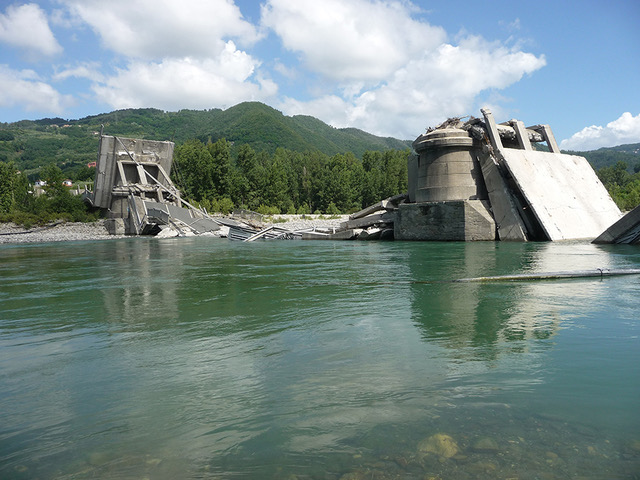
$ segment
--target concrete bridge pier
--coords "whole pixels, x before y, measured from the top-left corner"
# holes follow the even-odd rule
[[[467,131],[456,128],[443,128],[424,134],[417,138],[413,145],[418,156],[413,158],[409,167],[410,171],[409,201],[414,203],[400,204],[394,226],[394,239],[405,240],[461,241],[496,239],[496,226],[489,208],[488,196],[477,155],[481,145]]]

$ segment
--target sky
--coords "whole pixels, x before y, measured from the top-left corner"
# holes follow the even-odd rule
[[[636,0],[542,0],[535,2],[388,0],[63,0],[0,0],[0,122],[57,117],[75,119],[126,108],[156,108],[166,111],[224,109],[245,101],[260,101],[288,115],[312,115],[337,128],[354,127],[378,135],[411,140],[450,117],[481,116],[480,108],[489,108],[498,122],[519,118],[527,125],[549,124],[562,149],[581,151],[640,142],[640,3]]]

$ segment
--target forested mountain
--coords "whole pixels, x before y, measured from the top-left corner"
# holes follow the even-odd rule
[[[359,210],[366,205],[407,190],[407,163],[411,142],[378,137],[357,129],[336,129],[310,116],[287,116],[261,103],[249,102],[224,110],[164,112],[156,109],[140,109],[122,110],[75,120],[51,118],[0,125],[0,212],[18,217],[35,213],[39,219],[55,217],[60,199],[68,203],[69,197],[53,189],[47,190],[47,198],[35,199],[27,195],[28,181],[41,179],[52,185],[61,184],[62,177],[76,180],[92,180],[96,172],[86,164],[96,161],[100,129],[109,135],[172,141],[176,142],[172,177],[187,198],[212,211],[228,211],[236,206],[260,211],[308,213],[312,212],[335,213]],[[70,205],[74,210],[72,218],[80,218],[77,205]],[[18,168],[23,174],[16,176]]]
[[[410,147],[413,139],[403,140],[379,137],[354,128],[334,128],[311,116],[287,116],[264,104],[257,102],[245,102],[225,110],[183,110],[171,112],[148,108],[119,110],[75,120],[48,118],[32,121],[27,120],[11,123],[0,123],[0,161],[13,161],[18,168],[34,177],[41,166],[54,163],[75,177],[86,163],[96,160],[98,133],[104,125],[104,134],[173,141],[179,145],[192,138],[208,143],[224,138],[232,144],[233,154],[240,145],[248,144],[257,152],[264,151],[272,155],[278,147],[298,152],[320,152],[330,156],[350,152],[360,159],[366,151],[402,150]],[[583,152],[565,152],[586,157],[595,170],[622,162],[626,162],[629,172],[640,169],[640,143]]]
[[[29,181],[62,177],[74,180],[92,180],[96,171],[86,165],[96,160],[100,130],[109,135],[174,141],[176,146],[172,176],[187,197],[211,209],[227,210],[234,207],[257,209],[271,208],[283,212],[343,212],[354,211],[386,197],[407,191],[407,159],[412,141],[378,137],[354,128],[334,128],[313,117],[300,115],[289,117],[266,105],[256,102],[247,102],[222,110],[164,112],[156,109],[128,109],[72,120],[53,118],[0,124],[0,164],[11,187],[0,187],[0,214],[19,207]],[[586,152],[570,152],[587,158],[619,206],[625,210],[640,204],[640,143]],[[19,182],[12,172],[23,172]]]
[[[32,173],[40,167],[53,162],[66,171],[73,167],[79,168],[96,159],[98,139],[98,133],[104,125],[104,134],[172,141],[179,145],[190,139],[198,139],[204,143],[213,142],[224,138],[234,146],[246,144],[256,150],[273,154],[278,147],[299,152],[320,152],[330,156],[350,152],[361,158],[365,151],[380,151],[409,148],[412,141],[378,137],[354,128],[336,129],[310,116],[286,116],[269,106],[256,102],[245,102],[225,110],[215,109],[203,111],[183,110],[176,112],[166,112],[155,109],[128,109],[72,120],[55,118],[0,124],[0,161],[13,161],[22,170]]]
[[[566,153],[585,157],[596,171],[604,167],[614,166],[619,162],[624,162],[630,172],[634,171],[636,172],[640,171],[640,143],[629,144],[612,147],[601,148],[597,150],[589,151],[563,151]]]

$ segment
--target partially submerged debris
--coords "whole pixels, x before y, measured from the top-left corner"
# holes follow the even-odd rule
[[[174,144],[169,142],[125,138],[114,136],[106,136],[101,133],[99,151],[93,193],[85,199],[94,206],[103,209],[107,214],[109,221],[107,226],[112,234],[155,235],[163,231],[163,235],[173,235],[165,231],[170,228],[177,235],[212,233],[220,231],[220,222],[181,198],[180,193],[170,178]]]
[[[482,120],[474,118],[464,122],[457,117],[417,138],[413,145],[418,155],[412,159],[409,170],[410,202],[401,206],[395,227],[396,239],[427,240],[559,240],[593,238],[618,219],[621,213],[584,157],[561,154],[549,125],[537,125],[526,128],[521,121],[513,120],[497,125],[490,111],[485,108]],[[533,148],[535,143],[545,143],[546,150]]]
[[[502,240],[516,241],[586,239],[595,237],[620,218],[621,213],[584,157],[562,154],[549,125],[535,125],[527,128],[519,119],[496,125],[490,110],[483,109],[483,118],[453,118],[419,136],[413,144],[416,154],[409,159],[408,193],[383,200],[351,215],[338,231],[305,233],[302,239],[382,239],[451,241]],[[640,209],[635,217],[622,225],[614,236],[624,239],[640,239]]]
[[[250,242],[261,239],[345,240],[357,239],[364,240],[384,239],[449,241],[506,240],[510,241],[588,239],[598,237],[597,242],[636,243],[640,242],[640,210],[636,209],[618,223],[621,213],[584,157],[562,154],[548,125],[525,126],[519,119],[496,124],[490,111],[484,108],[482,118],[453,118],[419,136],[412,144],[416,152],[408,161],[408,192],[385,199],[349,216],[337,229],[292,229],[264,224],[258,214],[252,213],[231,218],[213,217],[183,200],[169,177],[174,143],[101,136],[94,191],[89,201],[108,212],[110,232],[118,234],[158,234],[162,236],[212,235]]]
[[[640,204],[611,226],[592,242],[602,244],[606,243],[627,244],[640,244]]]

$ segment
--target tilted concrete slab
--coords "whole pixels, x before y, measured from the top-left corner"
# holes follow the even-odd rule
[[[621,212],[585,158],[566,154],[510,149],[504,148],[502,152],[505,165],[526,200],[529,204],[549,240],[594,239],[621,217]]]
[[[328,234],[324,234],[317,232],[302,232],[302,240],[351,240],[357,237],[363,229],[346,229],[334,233]]]
[[[593,243],[604,244],[608,243],[625,244],[640,244],[640,204],[616,222],[594,240]]]
[[[346,221],[341,223],[341,227],[344,229],[350,229],[365,228],[371,226],[378,225],[384,223],[393,223],[395,219],[395,212],[384,212],[382,213],[375,213],[364,217]]]
[[[515,205],[512,196],[502,175],[500,174],[498,166],[490,155],[486,154],[481,154],[479,158],[483,177],[487,190],[494,219],[496,223],[498,239],[505,241],[527,241],[526,229]]]
[[[193,210],[183,208],[175,205],[147,200],[145,200],[144,205],[147,214],[156,218],[166,224],[170,223],[170,219],[178,220],[189,227],[197,233],[213,232],[220,229],[218,223],[211,219],[204,216]]]

